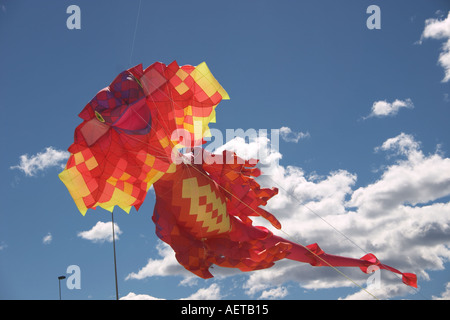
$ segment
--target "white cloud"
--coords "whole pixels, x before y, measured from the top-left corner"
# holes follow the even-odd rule
[[[425,23],[425,28],[422,34],[422,38],[444,39],[450,38],[450,12],[449,12],[447,17],[446,18],[442,20],[431,18],[426,20]]]
[[[47,147],[44,152],[40,152],[30,157],[26,154],[20,156],[20,161],[19,165],[11,166],[10,169],[18,169],[24,172],[28,176],[35,176],[38,172],[43,171],[48,168],[56,166],[63,167],[65,162],[71,154],[67,151],[57,150],[52,147]]]
[[[145,294],[135,294],[134,292],[130,292],[125,296],[121,297],[120,300],[166,300],[164,299],[158,298]]]
[[[247,160],[254,159],[259,159],[258,167],[261,169],[263,175],[271,175],[273,170],[277,169],[279,160],[283,157],[279,151],[279,145],[276,143],[272,144],[269,138],[264,136],[259,137],[255,137],[246,143],[244,138],[240,137],[236,137],[220,147],[216,149],[215,154],[221,154],[225,150],[232,151],[239,155],[239,157]]]
[[[220,288],[216,283],[212,283],[210,287],[206,288],[199,289],[198,291],[186,298],[180,299],[183,300],[218,300],[222,298],[221,291],[220,293]]]
[[[78,236],[84,239],[89,240],[95,242],[113,242],[112,233],[112,226],[111,222],[104,222],[98,221],[90,230],[79,232]],[[119,236],[122,232],[119,227],[115,222],[114,225],[115,239],[118,240]]]
[[[442,296],[433,296],[432,299],[435,300],[450,300],[450,283],[449,281],[446,285],[445,290],[441,295]]]
[[[412,135],[402,133],[397,136],[392,138],[387,139],[381,146],[375,148],[375,151],[394,151],[399,154],[410,156],[417,153],[421,153],[419,149],[420,145],[414,138]]]
[[[221,154],[225,150],[232,151],[239,155],[242,159],[259,159],[263,163],[269,163],[276,162],[281,159],[281,155],[277,149],[270,146],[270,141],[267,137],[262,136],[251,139],[248,144],[243,137],[237,137],[227,142],[227,143],[216,149],[215,154]]]
[[[44,236],[42,241],[44,245],[45,244],[50,244],[52,241],[52,236],[50,232],[48,234]]]
[[[450,11],[447,17],[442,20],[432,18],[425,21],[425,27],[420,40],[428,38],[441,40],[445,41],[442,47],[442,50],[439,56],[438,62],[444,69],[445,75],[442,82],[448,82],[450,79]]]
[[[221,294],[219,285],[213,282],[209,287],[205,288],[201,288],[189,296],[188,297],[179,299],[180,300],[219,300],[223,298],[222,294]],[[164,299],[155,297],[150,295],[144,294],[137,294],[133,292],[129,292],[126,296],[121,297],[120,300],[166,300]]]
[[[278,287],[263,291],[260,296],[259,299],[280,299],[286,297],[288,293],[288,291],[286,287],[281,286],[279,287]]]
[[[390,210],[406,204],[410,205],[425,204],[443,197],[450,195],[450,159],[437,154],[426,156],[418,149],[419,145],[412,136],[403,133],[396,137],[386,140],[381,147],[376,149],[389,150],[406,156],[407,160],[401,160],[386,169],[379,180],[372,184],[358,189],[353,193],[348,205],[356,207],[360,210],[364,210],[366,214],[386,215],[391,213]]]
[[[379,287],[373,286],[366,287],[365,284],[363,287],[365,290],[362,289],[354,293],[350,294],[340,300],[383,300],[388,299],[392,297],[405,295],[408,292],[404,286],[397,284],[385,284]]]
[[[310,137],[310,136],[309,132],[303,133],[305,132],[296,132],[292,131],[289,127],[282,127],[278,130],[280,130],[280,134],[282,139],[287,142],[291,142],[298,143],[299,140],[302,139]]]
[[[176,260],[174,252],[171,247],[162,241],[158,241],[157,248],[158,253],[163,259],[149,259],[146,265],[137,272],[133,272],[126,276],[126,280],[132,279],[136,279],[138,280],[148,278],[148,277],[159,276],[180,275],[187,278],[189,277],[193,277],[193,275],[181,266]]]
[[[366,117],[364,118],[377,117],[381,117],[392,116],[396,115],[401,108],[414,108],[413,102],[409,98],[405,100],[400,100],[396,99],[396,100],[392,102],[388,102],[384,100],[377,101],[373,103],[371,113]]]

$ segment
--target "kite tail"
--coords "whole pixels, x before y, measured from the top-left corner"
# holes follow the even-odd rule
[[[300,261],[298,262],[308,263],[313,266],[342,267],[358,267],[365,273],[370,273],[374,270],[368,267],[375,266],[381,269],[384,269],[402,276],[402,281],[407,285],[417,288],[417,275],[410,273],[403,273],[396,269],[387,265],[380,263],[376,256],[370,253],[359,259],[334,255],[325,253],[319,246],[317,243],[311,244],[307,246],[303,246],[282,238],[274,235],[274,236],[266,239],[265,241],[267,246],[282,242],[290,245],[289,253],[286,258],[291,260]]]

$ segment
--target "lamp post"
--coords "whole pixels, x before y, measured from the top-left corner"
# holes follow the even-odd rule
[[[117,270],[116,257],[115,238],[114,223],[114,219],[113,212],[111,212],[112,224],[112,231],[113,243],[114,261],[114,266],[115,280],[115,284],[116,300],[119,300],[118,288],[117,275]]]
[[[62,280],[66,278],[65,276],[58,276],[59,288],[59,300],[61,300],[61,284],[60,286],[61,280]]]

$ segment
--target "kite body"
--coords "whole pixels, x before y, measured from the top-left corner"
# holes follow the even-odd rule
[[[254,161],[241,159],[229,151],[224,151],[223,158],[225,163],[203,161],[204,157],[212,156],[200,147],[209,133],[208,123],[215,122],[215,108],[220,101],[229,98],[226,92],[212,75],[205,63],[195,66],[180,66],[175,62],[168,65],[155,63],[144,70],[140,65],[120,73],[109,86],[101,90],[86,106],[80,114],[83,121],[75,130],[74,142],[69,148],[71,155],[64,170],[59,176],[65,184],[82,214],[99,206],[111,212],[116,205],[128,212],[134,206],[137,211],[143,202],[150,187],[154,187],[156,198],[153,219],[158,237],[172,247],[180,264],[201,278],[212,278],[209,268],[214,265],[249,271],[272,267],[276,261],[285,258],[317,266],[344,267],[359,267],[365,273],[371,264],[402,275],[403,282],[411,286],[417,286],[415,274],[404,273],[380,263],[374,255],[368,254],[360,259],[347,258],[324,253],[317,244],[303,246],[277,236],[266,228],[259,226],[253,226],[251,217],[260,216],[266,219],[277,229],[281,229],[281,224],[273,215],[262,208],[278,192],[276,188],[261,188],[254,178],[261,174]],[[202,161],[179,153],[180,147],[200,151]]]

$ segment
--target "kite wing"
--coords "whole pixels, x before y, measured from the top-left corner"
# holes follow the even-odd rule
[[[204,62],[195,67],[190,65],[180,66],[175,61],[167,66],[158,62],[148,67],[140,79],[146,96],[147,102],[154,115],[153,130],[168,157],[172,157],[174,149],[190,148],[204,144],[203,138],[210,136],[208,123],[215,122],[215,109],[221,100],[229,99],[228,95],[212,74]]]
[[[89,208],[101,207],[110,211],[117,205],[127,212],[133,207],[139,209],[151,185],[166,173],[174,171],[173,155],[178,155],[178,148],[191,147],[203,143],[203,137],[208,136],[209,131],[208,124],[215,121],[215,108],[222,99],[228,99],[228,95],[213,76],[204,62],[197,66],[179,66],[175,61],[167,66],[158,62],[143,70],[142,65],[138,65],[119,74],[109,86],[101,90],[85,107],[79,115],[84,120],[75,130],[74,142],[69,148],[71,155],[64,170],[59,176],[68,189],[81,213],[85,214]]]

